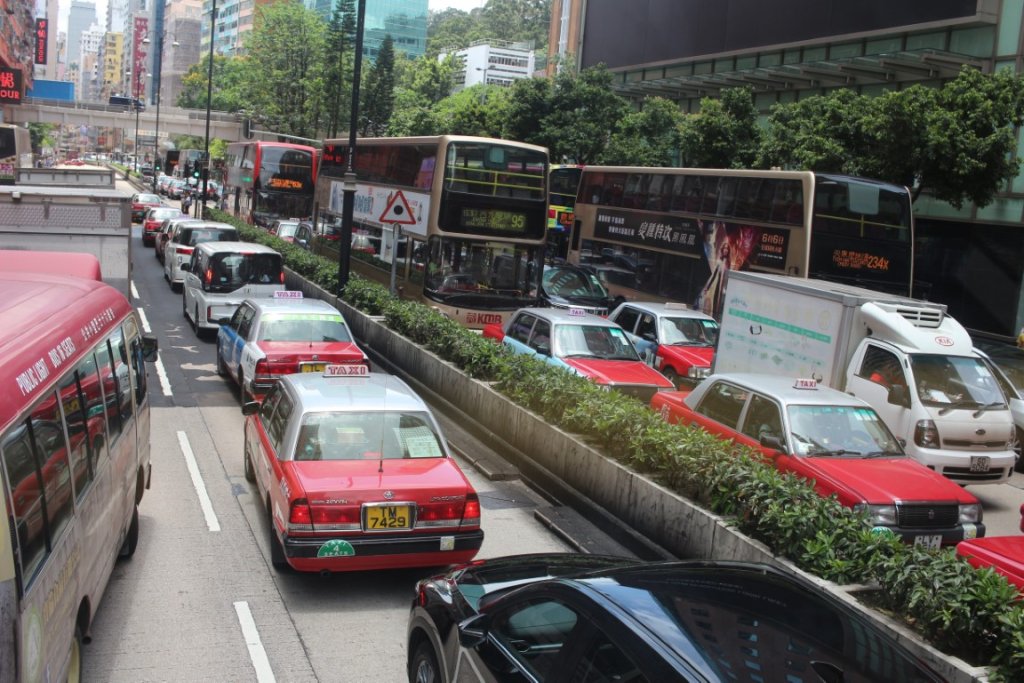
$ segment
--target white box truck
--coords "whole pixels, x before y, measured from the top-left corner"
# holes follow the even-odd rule
[[[907,453],[925,465],[961,484],[1001,483],[1009,479],[1017,459],[1011,445],[1016,433],[1006,398],[987,364],[976,354],[970,336],[958,322],[946,314],[946,306],[835,283],[750,272],[731,271],[727,280],[714,372],[758,372],[800,378],[811,378],[867,401],[905,444]]]
[[[125,192],[107,187],[82,187],[31,185],[0,186],[0,249],[73,252],[84,252],[96,256],[100,263],[103,280],[123,292],[130,301],[131,235],[131,196]]]

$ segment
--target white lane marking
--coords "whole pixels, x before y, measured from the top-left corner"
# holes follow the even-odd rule
[[[210,499],[186,434],[182,431],[178,431],[177,435],[180,447],[182,451],[205,518],[210,532],[220,532],[219,522],[215,513]]]
[[[163,395],[168,397],[173,395],[169,379],[161,359],[159,357],[155,363],[155,364],[159,382],[160,383]]]
[[[233,602],[246,644],[256,673],[258,683],[275,683],[276,679],[274,675],[265,650],[261,642],[258,630],[246,601]]]
[[[134,283],[134,281],[130,281],[130,291],[133,299],[140,299],[139,294]]]
[[[137,310],[141,320],[143,330],[146,334],[151,332],[151,328],[144,310],[140,306]]]

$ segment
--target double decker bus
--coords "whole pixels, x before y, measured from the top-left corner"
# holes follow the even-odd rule
[[[311,218],[316,176],[316,148],[306,145],[261,141],[243,141],[228,144],[225,160],[226,174],[224,192],[235,215],[252,224],[267,228],[278,218]]]
[[[749,270],[831,280],[896,294],[912,296],[914,227],[908,188],[868,179],[815,172],[588,166],[583,171],[575,208],[575,222],[567,260],[594,269],[614,295],[632,299],[682,301],[718,317],[728,270]]]
[[[574,221],[574,210],[579,184],[583,169],[582,165],[552,164],[549,173],[549,201],[547,231],[548,247],[548,256],[563,259],[567,257],[568,240]]]
[[[7,124],[0,124],[0,184],[15,184],[16,168],[33,168],[33,160],[30,131],[22,126]]]
[[[123,294],[99,280],[100,265],[94,256],[75,253],[0,251],[0,358],[0,473],[0,506],[6,517],[0,540],[0,680],[26,683],[44,680],[79,681],[82,673],[82,639],[87,635],[118,556],[132,556],[139,539],[139,504],[150,479],[150,405],[144,361],[156,359],[156,337],[142,335],[140,319]]]
[[[391,270],[404,296],[417,298],[470,328],[479,328],[489,323],[501,322],[516,309],[537,304],[545,242],[547,206],[548,153],[545,148],[511,141],[463,136],[358,139],[353,167],[358,180],[354,204],[353,245],[367,244],[366,249],[353,247],[352,271],[388,283]],[[317,224],[328,226],[340,222],[343,200],[343,177],[347,168],[348,140],[325,140],[316,192]]]

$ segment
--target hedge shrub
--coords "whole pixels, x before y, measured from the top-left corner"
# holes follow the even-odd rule
[[[905,544],[890,534],[872,533],[863,514],[841,505],[834,497],[821,498],[805,480],[778,471],[750,449],[725,442],[698,428],[669,424],[644,404],[616,392],[609,392],[578,376],[535,359],[514,354],[424,306],[393,297],[386,288],[352,274],[341,298],[370,315],[382,315],[389,327],[465,370],[471,376],[492,382],[499,391],[552,424],[583,437],[594,446],[714,512],[731,519],[739,529],[812,574],[840,584],[877,582],[881,590],[871,594],[877,606],[904,620],[942,651],[994,669],[994,680],[1024,681],[1024,611],[1015,588],[991,569],[976,570],[949,549],[932,551]],[[337,265],[212,209],[213,217],[237,224],[244,239],[267,244],[282,253],[288,266],[330,292],[336,289]]]

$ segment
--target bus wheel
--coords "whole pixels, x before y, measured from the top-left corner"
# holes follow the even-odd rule
[[[138,508],[135,504],[133,511],[132,517],[126,537],[119,554],[123,558],[131,558],[134,554],[138,545],[139,535],[139,527]]]
[[[279,571],[287,569],[288,565],[282,544],[275,531],[272,513],[268,511],[268,522],[269,534],[270,556],[272,566]]]
[[[80,683],[82,679],[82,639],[80,627],[76,626],[72,640],[70,657],[67,680],[68,683]]]

